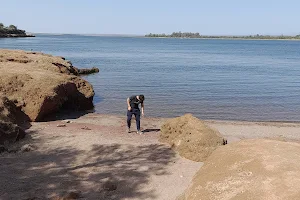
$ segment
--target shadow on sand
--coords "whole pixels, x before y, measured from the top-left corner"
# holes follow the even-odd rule
[[[151,132],[160,132],[160,129],[147,129],[143,130],[144,133]]]
[[[142,187],[150,181],[150,175],[160,176],[168,174],[165,167],[175,161],[175,154],[172,150],[165,146],[160,144],[149,144],[141,146],[113,144],[108,145],[95,145],[89,150],[82,150],[76,147],[66,146],[60,149],[46,149],[23,153],[9,154],[0,154],[0,180],[1,184],[0,191],[0,199],[4,200],[9,199],[50,199],[54,197],[61,196],[71,191],[80,191],[82,199],[118,200],[127,199],[157,199],[156,194],[153,188]],[[107,189],[107,183],[114,186]]]

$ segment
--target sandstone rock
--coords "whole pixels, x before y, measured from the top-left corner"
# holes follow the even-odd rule
[[[25,126],[27,121],[28,123],[29,119],[29,118],[16,107],[14,103],[6,98],[7,97],[0,96],[0,145],[6,143],[12,143],[16,141],[25,137],[25,133],[23,129],[19,125],[26,127]]]
[[[17,108],[15,104],[7,98],[5,97],[0,94],[0,121],[10,122],[22,126],[27,126],[29,122],[29,120],[28,116],[23,113],[19,108]]]
[[[93,108],[93,104],[92,102],[94,94],[92,86],[86,81],[74,75],[78,75],[78,69],[72,66],[72,64],[62,58],[35,52],[30,52],[10,50],[0,50],[0,91],[17,105],[33,121],[40,121],[47,115],[54,113],[63,108],[74,110],[85,110]]]
[[[233,199],[237,200],[254,199],[267,200],[271,199],[290,200],[296,200],[300,199],[300,143],[285,142],[273,140],[255,139],[250,140],[244,140],[229,144],[214,151],[210,157],[206,161],[204,165],[195,176],[190,187],[186,191],[178,200],[199,200],[203,199],[208,200],[224,200]]]
[[[160,141],[169,143],[180,155],[188,159],[196,161],[203,161],[219,146],[226,144],[226,140],[220,135],[218,131],[208,127],[200,120],[194,117],[190,114],[183,115],[184,116],[168,120],[161,128]]]

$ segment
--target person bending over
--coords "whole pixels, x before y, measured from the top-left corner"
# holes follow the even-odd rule
[[[132,115],[135,115],[137,129],[137,133],[142,134],[142,133],[140,130],[140,117],[141,113],[139,108],[139,104],[141,104],[142,117],[143,115],[144,117],[144,102],[145,98],[144,95],[139,95],[137,96],[132,96],[128,98],[127,99],[127,104],[128,108],[127,113],[127,121],[128,133],[130,133],[130,131]]]

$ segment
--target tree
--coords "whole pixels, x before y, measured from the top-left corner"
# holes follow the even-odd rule
[[[4,29],[4,24],[2,23],[0,23],[0,29]]]
[[[10,30],[17,30],[17,27],[15,25],[11,25],[7,28]]]

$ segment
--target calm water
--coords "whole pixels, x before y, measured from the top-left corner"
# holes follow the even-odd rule
[[[261,121],[300,121],[300,41],[267,41],[223,40],[165,39],[141,38],[107,37],[79,36],[72,35],[56,36],[51,36],[39,36],[35,38],[5,39],[0,39],[0,48],[20,49],[38,51],[55,55],[63,56],[72,61],[73,65],[84,68],[96,66],[100,68],[100,74],[83,77],[93,85],[96,95],[94,99],[96,113],[125,114],[126,110],[126,98],[133,94],[144,94],[146,98],[145,105],[145,115],[156,117],[172,117],[179,116],[185,113],[192,113],[196,116],[203,119],[215,119]]]

